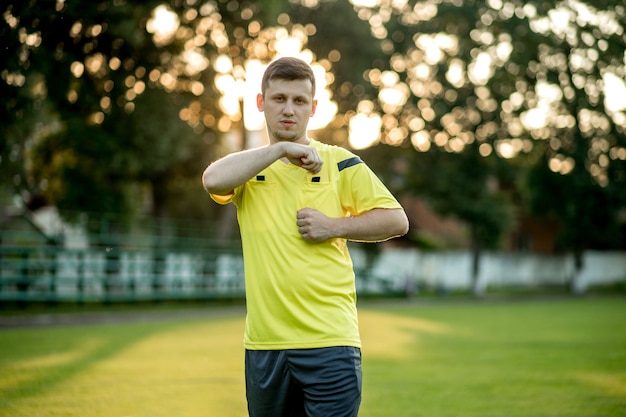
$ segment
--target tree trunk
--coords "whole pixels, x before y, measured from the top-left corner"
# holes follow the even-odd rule
[[[480,279],[480,264],[482,252],[482,245],[476,240],[478,239],[473,239],[472,248],[471,275],[471,290],[473,296],[479,298],[483,296],[485,291],[485,287],[484,283]]]
[[[573,254],[574,266],[574,270],[573,275],[571,281],[571,291],[575,294],[584,294],[587,290],[588,284],[581,276],[584,265],[583,250],[576,249]]]

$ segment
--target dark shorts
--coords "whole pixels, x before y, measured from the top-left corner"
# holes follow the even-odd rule
[[[270,351],[260,350],[246,350],[245,356],[246,392],[250,417],[356,417],[360,406],[362,381],[361,360],[361,351],[357,348],[344,346],[313,349],[275,350]]]

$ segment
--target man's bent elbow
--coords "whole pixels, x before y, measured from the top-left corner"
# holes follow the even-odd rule
[[[396,237],[403,236],[407,234],[409,230],[409,221],[407,215],[403,209],[395,210],[397,218],[395,222],[395,226],[394,231],[397,231]]]
[[[210,173],[210,167],[207,167],[202,176],[202,183],[204,188],[207,192],[211,194],[222,195],[228,194],[228,190],[224,190],[217,184],[215,180],[215,176]]]
[[[213,191],[213,185],[211,182],[211,177],[209,173],[209,168],[206,168],[202,175],[202,184],[204,188],[208,193],[212,193]]]

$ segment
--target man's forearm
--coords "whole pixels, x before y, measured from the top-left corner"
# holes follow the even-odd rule
[[[409,226],[407,217],[403,209],[375,209],[358,216],[354,216],[338,219],[337,226],[337,233],[339,237],[354,241],[373,242],[382,241],[407,234]]]
[[[203,185],[207,192],[219,195],[223,195],[231,193],[234,188],[247,181],[281,157],[281,153],[279,148],[273,145],[269,145],[228,155],[214,162],[207,167],[203,174]]]
[[[316,209],[305,208],[298,211],[296,220],[299,232],[306,241],[319,242],[335,238],[341,238],[355,241],[374,242],[387,240],[391,238],[403,235],[408,232],[409,225],[407,217],[403,209],[387,209],[377,208],[357,216],[334,218],[328,217]]]
[[[244,183],[279,159],[284,157],[286,161],[311,172],[316,173],[320,171],[323,164],[322,160],[314,147],[297,143],[285,141],[262,147],[231,154],[213,163],[206,168],[203,174],[203,187],[210,193],[220,195],[226,195],[232,192],[234,188]]]

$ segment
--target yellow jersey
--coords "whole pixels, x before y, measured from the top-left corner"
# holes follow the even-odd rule
[[[210,195],[219,204],[236,204],[243,250],[247,311],[244,348],[254,350],[269,350],[347,346],[360,347],[360,340],[356,307],[355,275],[345,239],[333,239],[318,243],[307,242],[301,237],[296,224],[296,211],[306,207],[315,208],[330,217],[356,216],[375,208],[397,209],[402,207],[374,173],[353,153],[343,148],[311,140],[310,145],[315,147],[324,162],[320,173],[313,174],[297,166],[278,160],[245,183],[237,187],[232,194],[226,196]]]

